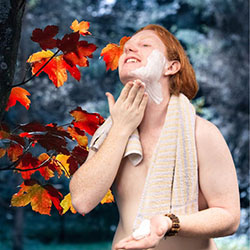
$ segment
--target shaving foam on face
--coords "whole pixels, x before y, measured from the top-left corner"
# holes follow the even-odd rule
[[[146,84],[146,91],[151,99],[156,103],[159,104],[161,103],[163,99],[161,85],[159,81],[162,75],[163,70],[166,62],[166,58],[165,57],[160,51],[155,49],[151,53],[148,57],[147,59],[147,63],[146,65],[135,70],[131,71],[131,75],[135,76]]]

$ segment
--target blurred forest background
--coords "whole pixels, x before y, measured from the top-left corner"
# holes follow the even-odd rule
[[[109,116],[105,94],[108,90],[117,97],[122,87],[116,72],[106,72],[104,61],[99,59],[100,51],[109,42],[119,43],[120,37],[132,35],[137,29],[150,23],[161,24],[172,32],[181,42],[186,50],[195,69],[200,89],[197,97],[194,101],[201,109],[201,115],[210,120],[218,126],[225,138],[231,150],[237,170],[241,200],[242,214],[242,221],[237,235],[248,235],[249,231],[249,167],[249,136],[248,132],[249,126],[249,5],[248,0],[100,0],[27,0],[25,12],[23,17],[21,38],[18,55],[15,79],[15,83],[21,82],[25,72],[25,62],[30,55],[39,50],[38,45],[30,40],[31,33],[36,28],[44,29],[48,25],[58,25],[62,35],[71,31],[69,27],[74,19],[89,21],[93,36],[85,39],[94,43],[99,47],[90,61],[90,67],[81,69],[83,76],[79,83],[70,77],[63,87],[56,89],[44,73],[24,86],[31,94],[31,106],[28,111],[23,107],[18,105],[6,114],[5,120],[12,124],[25,123],[35,120],[45,124],[53,122],[60,124],[65,124],[71,119],[69,111],[79,106],[90,112],[98,112],[105,117]],[[117,210],[115,204],[100,205],[89,214],[85,216],[66,213],[63,217],[52,211],[51,217],[38,214],[32,211],[30,207],[20,208],[9,207],[11,197],[17,190],[20,180],[18,175],[8,171],[0,171],[0,224],[0,249],[30,250],[49,249],[45,247],[39,248],[47,244],[67,243],[71,244],[91,242],[111,242],[118,220]],[[69,180],[65,178],[60,180],[56,185],[62,192],[67,193]],[[75,247],[61,249],[79,249]],[[100,246],[92,249],[102,249]]]

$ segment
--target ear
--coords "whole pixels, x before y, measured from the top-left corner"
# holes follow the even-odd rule
[[[175,74],[180,70],[181,66],[180,62],[176,60],[168,62],[168,66],[167,64],[164,71],[164,76],[173,75]]]

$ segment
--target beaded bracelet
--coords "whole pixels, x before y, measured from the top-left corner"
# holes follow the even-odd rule
[[[165,240],[166,238],[166,237],[170,236],[174,236],[179,232],[180,228],[180,223],[179,218],[175,215],[171,213],[166,214],[164,215],[170,218],[172,222],[172,226],[170,230],[165,233],[164,238]]]

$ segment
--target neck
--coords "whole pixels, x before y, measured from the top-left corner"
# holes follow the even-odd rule
[[[164,94],[163,100],[160,104],[156,104],[153,100],[149,98],[147,106],[145,110],[144,116],[140,125],[139,124],[139,128],[140,132],[147,130],[156,129],[160,127],[164,124],[165,119],[170,98],[170,96],[169,92],[165,93]]]

